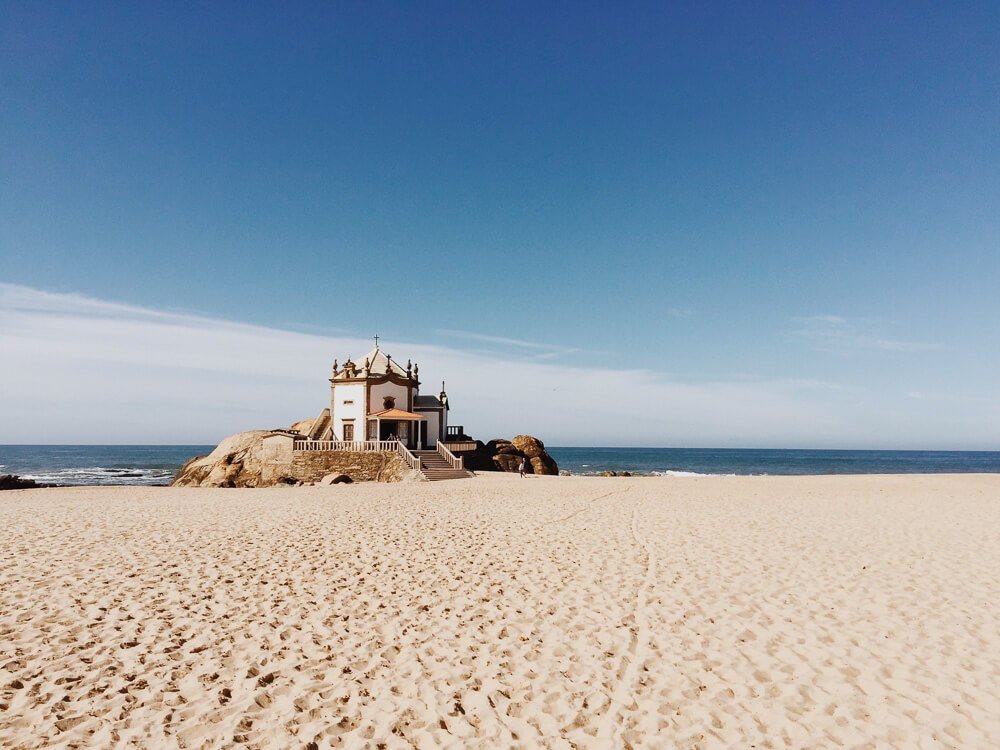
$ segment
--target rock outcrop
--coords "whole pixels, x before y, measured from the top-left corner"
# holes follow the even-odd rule
[[[207,456],[193,458],[182,467],[172,481],[170,486],[237,487],[254,487],[263,486],[262,481],[263,466],[262,459],[263,438],[272,433],[269,431],[247,431],[226,438]],[[296,480],[290,474],[283,483],[294,484]]]
[[[301,435],[299,430],[245,431],[224,439],[209,455],[193,458],[181,467],[170,486],[195,487],[257,487],[319,483],[329,476],[344,476],[338,481],[399,481],[407,479],[412,473],[398,455],[377,452],[325,451],[292,451],[292,440]],[[517,435],[512,440],[496,439],[484,444],[479,440],[475,451],[461,453],[465,461],[465,467],[474,471],[494,471],[517,472],[522,459],[527,461],[527,472],[539,475],[559,475],[558,466],[547,452],[541,440],[529,435]],[[285,452],[275,452],[272,445],[285,440]],[[292,426],[309,429],[312,425],[306,420]]]
[[[542,475],[558,475],[559,471],[556,463],[546,451],[542,441],[530,435],[517,435],[511,440],[499,438],[485,443],[478,441],[476,451],[460,454],[464,456],[466,468],[476,471],[494,471],[517,472],[522,459],[527,459],[527,472]]]
[[[316,420],[313,418],[309,419],[301,420],[292,424],[288,429],[291,431],[297,432],[303,435],[308,435],[312,428]]]
[[[183,466],[171,482],[171,486],[222,487],[257,487],[319,483],[327,475],[342,477],[337,483],[356,481],[400,481],[408,476],[409,469],[396,453],[337,451],[292,451],[292,441],[299,433],[286,430],[244,432],[225,438],[210,455],[192,459]],[[275,452],[274,442],[284,442],[286,450]]]
[[[556,463],[546,451],[542,441],[530,435],[517,435],[511,441],[515,448],[528,458],[533,470],[532,473],[542,475],[558,475],[559,471]]]

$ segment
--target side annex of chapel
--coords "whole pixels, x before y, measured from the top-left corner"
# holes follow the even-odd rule
[[[443,382],[439,395],[420,395],[419,365],[408,361],[404,367],[380,349],[376,340],[376,347],[356,362],[349,358],[341,366],[334,360],[330,382],[331,386],[330,419],[333,440],[345,442],[398,440],[409,449],[433,449],[439,441],[444,441],[448,433],[448,399]]]

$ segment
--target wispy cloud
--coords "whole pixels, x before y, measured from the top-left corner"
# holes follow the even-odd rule
[[[530,350],[538,353],[533,355],[537,358],[550,358],[565,354],[582,351],[578,348],[531,341],[515,338],[477,333],[452,329],[437,329],[434,333],[447,337],[498,345],[515,349]]]
[[[875,322],[861,319],[854,320],[836,315],[817,315],[813,316],[793,318],[793,321],[797,327],[791,331],[793,335],[808,342],[817,350],[844,353],[855,350],[866,350],[907,353],[936,350],[941,348],[941,344],[892,338],[881,334],[878,326]]]
[[[910,390],[904,393],[906,398],[917,401],[939,402],[953,404],[957,403],[987,405],[992,406],[996,404],[995,399],[988,398],[968,393],[960,389],[953,392],[929,392],[918,390]]]
[[[233,322],[195,314],[168,312],[0,283],[0,442],[212,442],[239,430],[280,426],[320,412],[329,397],[327,378],[332,359],[360,355],[372,346],[367,336],[323,336]],[[573,366],[550,359],[533,359],[524,352],[543,357],[556,352],[540,343],[512,338],[514,352],[484,351],[401,340],[384,341],[385,347],[401,358],[414,359],[428,384],[447,378],[452,420],[484,439],[524,432],[536,434],[554,445],[868,445],[880,435],[886,442],[906,428],[887,418],[879,423],[856,395],[829,381],[801,379],[703,379],[699,382],[678,382],[664,373],[642,369]],[[982,430],[996,429],[992,420]]]
[[[333,357],[356,356],[371,345],[366,337],[326,337],[19,287],[0,284],[0,349],[5,355],[0,374],[0,442],[86,442],[213,441],[238,430],[282,425],[318,412],[329,398],[325,380]],[[518,431],[535,432],[554,442],[607,444],[726,443],[778,439],[803,421],[827,423],[831,416],[810,387],[788,381],[676,383],[650,371],[575,367],[508,353],[484,352],[405,341],[385,341],[386,348],[419,362],[427,382],[447,378],[453,407],[452,418],[485,439]],[[500,343],[543,357],[571,349],[518,339],[459,332],[469,342]]]

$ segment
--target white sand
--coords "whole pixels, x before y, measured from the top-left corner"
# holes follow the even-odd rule
[[[0,493],[0,747],[508,748],[999,747],[1000,735],[1000,476],[604,479],[487,477],[446,483],[259,490],[141,489],[59,489]]]

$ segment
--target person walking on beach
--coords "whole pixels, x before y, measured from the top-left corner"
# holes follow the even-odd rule
[[[522,457],[518,467],[519,474],[520,478],[524,478],[526,476],[525,471],[526,473],[526,458]]]

